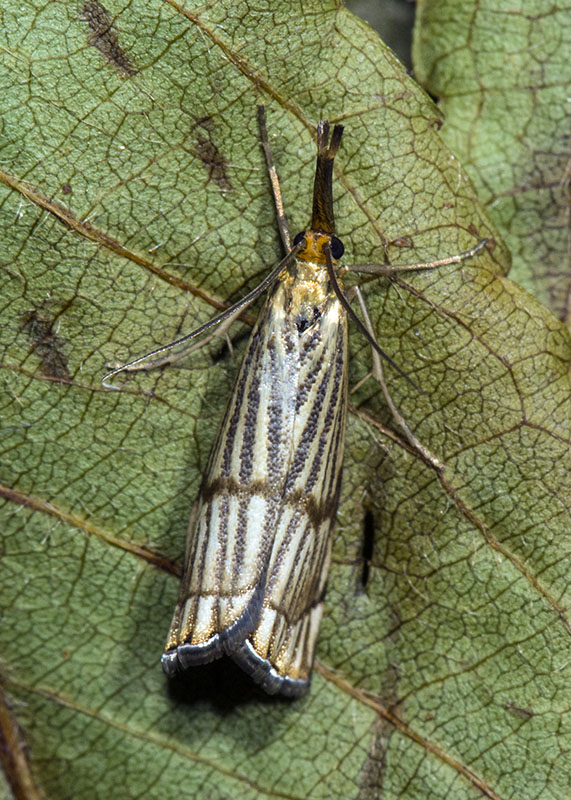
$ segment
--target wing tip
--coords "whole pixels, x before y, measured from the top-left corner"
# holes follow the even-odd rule
[[[300,698],[308,692],[311,682],[311,677],[303,678],[294,678],[290,676],[280,674],[275,668],[270,661],[260,656],[255,650],[252,644],[247,638],[236,651],[230,654],[233,661],[245,672],[267,693],[271,695],[279,694],[293,699]]]
[[[215,660],[225,655],[233,655],[237,648],[242,647],[245,641],[257,625],[263,598],[263,583],[257,589],[242,615],[227,628],[214,634],[204,642],[194,644],[183,642],[165,651],[161,657],[161,665],[166,676],[170,678],[190,667],[202,665]]]

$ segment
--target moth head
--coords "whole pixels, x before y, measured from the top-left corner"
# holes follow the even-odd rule
[[[319,231],[309,230],[298,233],[293,240],[293,246],[303,245],[298,253],[298,257],[304,260],[321,262],[325,262],[324,246],[328,243],[332,259],[338,260],[344,255],[344,246],[340,239],[333,235]]]

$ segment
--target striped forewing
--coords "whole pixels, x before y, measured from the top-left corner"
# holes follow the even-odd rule
[[[298,695],[308,688],[330,559],[331,533],[339,496],[347,398],[347,326],[345,312],[329,288],[323,266],[296,263],[274,287],[254,328],[191,516],[181,590],[162,662],[169,673],[228,653],[268,691]]]

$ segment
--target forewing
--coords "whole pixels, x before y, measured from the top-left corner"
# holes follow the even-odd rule
[[[253,331],[227,408],[218,433],[199,494],[191,515],[180,594],[162,660],[165,673],[172,674],[181,668],[210,661],[239,647],[258,623],[264,598],[270,558],[274,545],[277,518],[291,458],[297,397],[297,377],[299,369],[297,334],[287,322],[279,283],[266,302]]]
[[[291,443],[292,451],[276,523],[259,621],[248,638],[232,657],[268,692],[298,696],[306,691],[309,684],[329,567],[331,547],[331,531],[337,510],[343,453],[347,399],[347,324],[345,314],[336,299],[330,299],[325,312],[314,326],[298,335],[299,349],[299,365]]]

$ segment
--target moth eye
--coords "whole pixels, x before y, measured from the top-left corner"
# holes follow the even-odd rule
[[[331,253],[332,258],[336,260],[341,258],[344,253],[344,246],[342,242],[336,237],[332,236],[330,241],[330,245]]]
[[[302,231],[296,235],[293,241],[294,246],[298,245],[302,243],[305,237],[305,231]]]

